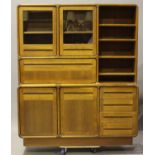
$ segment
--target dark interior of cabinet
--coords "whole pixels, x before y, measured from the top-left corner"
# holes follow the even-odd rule
[[[67,44],[88,44],[92,43],[92,34],[64,34],[64,43]]]
[[[100,27],[99,34],[99,38],[103,39],[104,37],[104,39],[109,38],[107,39],[111,38],[126,39],[133,39],[135,36],[135,27]]]
[[[134,80],[134,76],[132,75],[125,76],[115,75],[117,76],[113,75],[111,76],[109,75],[107,76],[100,76],[99,79],[100,82],[133,82]]]
[[[112,42],[107,41],[105,42],[100,42],[99,45],[100,49],[99,50],[99,55],[102,56],[134,56],[135,46],[135,42],[114,42],[116,41]]]
[[[134,6],[124,6],[126,7],[122,6],[100,6],[99,9],[99,17],[100,21],[99,19],[100,24],[133,24],[135,23],[135,19],[136,11],[135,13],[136,7]]]
[[[102,59],[100,60],[99,61],[99,72],[102,73],[118,73],[116,72],[121,73],[133,73],[134,71],[134,63],[133,59],[104,59],[104,60]]]
[[[51,34],[24,34],[24,44],[52,44],[53,42],[53,38]]]

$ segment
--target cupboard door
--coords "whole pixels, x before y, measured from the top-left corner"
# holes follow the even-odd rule
[[[64,7],[60,7],[60,55],[85,55],[91,56],[92,55],[96,55],[96,11],[96,7],[94,6],[62,6]]]
[[[74,84],[81,83],[91,83],[96,82],[96,60],[94,59],[24,59],[20,61],[20,71],[21,83],[29,84],[33,83],[34,84],[55,83],[76,83]]]
[[[60,108],[61,118],[60,116],[61,122],[61,136],[64,137],[94,137],[98,135],[97,127],[97,123],[98,119],[97,118],[98,114],[97,101],[97,89],[95,88],[81,88],[76,87],[72,88],[61,88],[60,99]]]
[[[56,22],[55,22],[57,18],[56,17],[56,7],[44,7],[38,6],[28,7],[24,6],[26,7],[19,7],[19,40],[20,52],[20,56],[30,56],[28,57],[35,56],[47,56],[56,55]]]
[[[100,117],[100,132],[101,136],[107,136],[111,137],[116,136],[120,137],[121,136],[133,136],[137,134],[137,127],[138,123],[137,121],[138,105],[137,98],[138,100],[137,92],[137,88],[133,87],[106,87],[100,89],[100,112],[101,110]]]
[[[56,93],[56,89],[54,88],[20,88],[19,94],[20,96],[19,110],[20,114],[19,116],[20,122],[20,132],[21,136],[25,137],[28,136],[32,137],[43,136],[53,136],[53,137],[57,136],[57,112]]]

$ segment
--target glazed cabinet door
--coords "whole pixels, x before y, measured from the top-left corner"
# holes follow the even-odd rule
[[[56,83],[73,83],[77,84],[84,83],[91,83],[96,82],[96,60],[94,59],[22,59],[20,62],[20,77],[21,83],[28,84],[32,84],[30,83],[37,84]]]
[[[20,135],[23,137],[34,137],[45,136],[56,137],[57,135],[57,108],[56,93],[56,89],[54,88],[20,88],[19,91],[19,109],[20,131]]]
[[[137,100],[138,102],[137,88],[133,87],[104,87],[100,89],[100,112],[101,110],[100,117],[100,135],[104,137],[131,137],[136,135],[137,134],[137,130],[138,120],[137,122],[138,116],[138,105]]]
[[[61,136],[64,137],[94,137],[98,135],[97,127],[97,123],[98,119],[97,120],[98,113],[97,94],[97,90],[98,89],[89,87],[87,88],[73,87],[75,88],[61,88],[60,95],[60,112],[61,128]]]
[[[96,55],[96,22],[97,24],[96,17],[96,7],[94,6],[61,6],[60,9],[60,55],[65,55],[69,56],[76,55],[80,55],[84,56],[85,55],[89,56]]]
[[[44,7],[40,6],[28,7],[24,6],[26,7],[21,6],[20,8],[19,6],[19,40],[20,52],[20,56],[30,56],[28,57],[35,56],[47,56],[56,55],[56,11],[56,7]]]

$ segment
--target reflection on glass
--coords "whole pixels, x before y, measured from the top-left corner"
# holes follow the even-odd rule
[[[91,31],[92,29],[92,11],[64,11],[64,31]]]

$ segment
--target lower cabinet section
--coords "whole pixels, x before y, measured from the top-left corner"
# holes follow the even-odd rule
[[[61,118],[60,116],[61,124],[61,136],[64,137],[68,137],[72,136],[75,137],[80,136],[84,137],[91,136],[89,137],[97,136],[98,134],[97,126],[98,118],[98,112],[97,93],[97,89],[88,87],[89,88],[61,88],[60,92],[60,108]]]
[[[57,136],[57,125],[58,121],[57,116],[57,110],[56,93],[56,89],[54,88],[21,88],[19,89],[20,97],[19,107],[20,111],[20,116],[19,114],[21,136],[26,136],[30,137],[37,136]]]
[[[42,87],[44,88],[36,87],[23,87],[19,89],[19,109],[20,133],[21,137],[26,138],[31,138],[33,139],[42,137],[43,138],[51,138],[60,139],[58,140],[61,144],[61,139],[68,139],[68,144],[70,138],[89,138],[93,139],[101,138],[101,139],[126,137],[131,138],[137,134],[138,128],[138,93],[136,87],[124,87],[84,86],[69,86],[49,87]],[[100,141],[99,139],[96,141]]]

